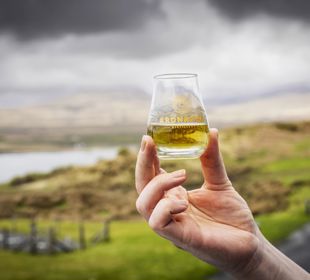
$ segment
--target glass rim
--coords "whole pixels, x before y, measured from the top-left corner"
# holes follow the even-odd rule
[[[165,74],[159,74],[154,76],[153,79],[157,80],[168,79],[180,79],[193,78],[197,78],[198,76],[198,74],[192,73],[169,73]]]

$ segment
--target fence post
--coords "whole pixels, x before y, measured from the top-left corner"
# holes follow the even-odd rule
[[[30,228],[30,253],[32,254],[36,254],[37,252],[37,227],[36,223],[35,218],[33,218],[31,219]]]
[[[111,220],[109,219],[108,219],[104,221],[103,225],[102,240],[104,242],[109,242],[110,240],[110,224]]]
[[[79,224],[79,248],[82,250],[86,249],[85,231],[84,225],[83,221],[80,221]]]
[[[54,220],[54,227],[53,225],[55,235],[59,234],[60,230],[61,230],[60,223],[61,222],[59,218],[57,216]]]
[[[11,219],[11,223],[12,227],[11,231],[16,233],[17,231],[17,220],[15,214]]]
[[[2,231],[3,236],[2,239],[3,237],[2,244],[2,248],[5,249],[9,249],[9,237],[10,233],[8,229],[4,228]]]
[[[54,241],[56,241],[55,232],[54,228],[51,226],[50,228],[49,226],[48,233],[48,252],[49,254],[53,254],[55,252],[55,248],[54,247],[56,242]]]
[[[308,215],[310,215],[310,199],[306,199],[308,200],[305,200],[304,204],[305,208],[305,213]]]

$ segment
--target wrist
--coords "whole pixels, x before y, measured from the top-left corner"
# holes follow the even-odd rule
[[[258,231],[257,236],[259,240],[259,244],[256,251],[245,267],[236,273],[233,273],[233,276],[240,280],[244,279],[259,280],[263,279],[282,280],[305,279],[309,280],[309,274],[299,266],[281,252],[275,247],[264,237],[260,231]]]
[[[237,273],[233,274],[237,279],[276,279],[277,271],[278,270],[277,265],[277,261],[274,250],[275,248],[267,241],[263,235],[259,232],[257,237],[259,241],[258,244],[257,249],[249,260],[247,264],[241,269]]]
[[[243,243],[246,250],[244,251],[239,250],[240,256],[236,255],[229,263],[230,264],[228,267],[226,262],[226,267],[220,267],[219,265],[215,264],[217,266],[222,270],[225,271],[237,279],[257,279],[261,280],[266,278],[253,278],[252,275],[258,273],[262,268],[267,256],[265,252],[269,250],[268,247],[270,243],[264,237],[261,233],[256,223],[253,223],[253,228],[251,229],[251,233],[246,240],[244,239]]]

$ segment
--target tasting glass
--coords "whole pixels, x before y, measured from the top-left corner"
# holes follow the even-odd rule
[[[208,124],[206,111],[204,107],[202,98],[199,91],[197,74],[181,73],[175,73],[171,74],[161,74],[154,77],[153,93],[151,106],[148,119],[148,125],[147,134],[152,137],[156,145],[159,158],[164,159],[178,159],[197,158],[202,154],[207,145],[209,128]]]

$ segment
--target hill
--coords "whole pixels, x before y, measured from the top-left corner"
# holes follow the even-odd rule
[[[145,133],[147,118],[151,100],[151,96],[142,91],[134,90],[130,91],[95,92],[75,94],[44,104],[11,108],[0,108],[0,152],[38,151],[69,149],[75,146],[88,146],[119,145],[137,143],[141,134]],[[209,103],[206,97],[205,102],[210,123],[214,127],[226,127],[263,122],[282,121],[295,121],[306,120],[310,118],[310,111],[309,107],[310,93],[295,93],[290,93],[267,96],[260,96],[246,100],[239,100],[238,103],[224,102],[220,104]]]
[[[121,91],[123,92],[114,91],[110,92],[96,92],[75,94],[55,100],[51,102],[34,106],[28,106],[13,108],[1,108],[0,113],[0,128],[42,128],[85,127],[108,127],[118,125],[122,126],[129,125],[140,125],[145,124],[145,120],[150,104],[150,96],[142,92]]]
[[[48,103],[34,106],[28,106],[13,108],[0,108],[0,152],[9,152],[69,149],[75,146],[89,146],[114,145],[138,142],[138,135],[144,133],[147,114],[150,104],[150,97],[143,92],[110,92],[77,94]]]
[[[116,159],[107,161],[101,161],[90,167],[71,167],[59,169],[47,174],[32,174],[14,179],[0,188],[0,218],[17,217],[36,217],[69,219],[76,218],[84,218],[98,220],[111,215],[116,218],[127,218],[136,216],[135,204],[136,194],[134,187],[134,173],[136,154],[123,148]],[[269,213],[287,209],[290,205],[290,197],[297,192],[305,192],[306,196],[303,201],[298,202],[301,208],[306,199],[310,199],[309,189],[310,181],[309,169],[310,163],[310,143],[309,139],[310,131],[310,122],[301,122],[299,123],[278,123],[239,127],[222,130],[220,138],[222,150],[229,175],[238,191],[246,198],[254,214]],[[189,176],[185,186],[189,189],[194,188],[202,184],[199,164],[199,160],[183,161],[163,161],[163,167],[168,170],[173,170],[179,168],[186,168]]]

